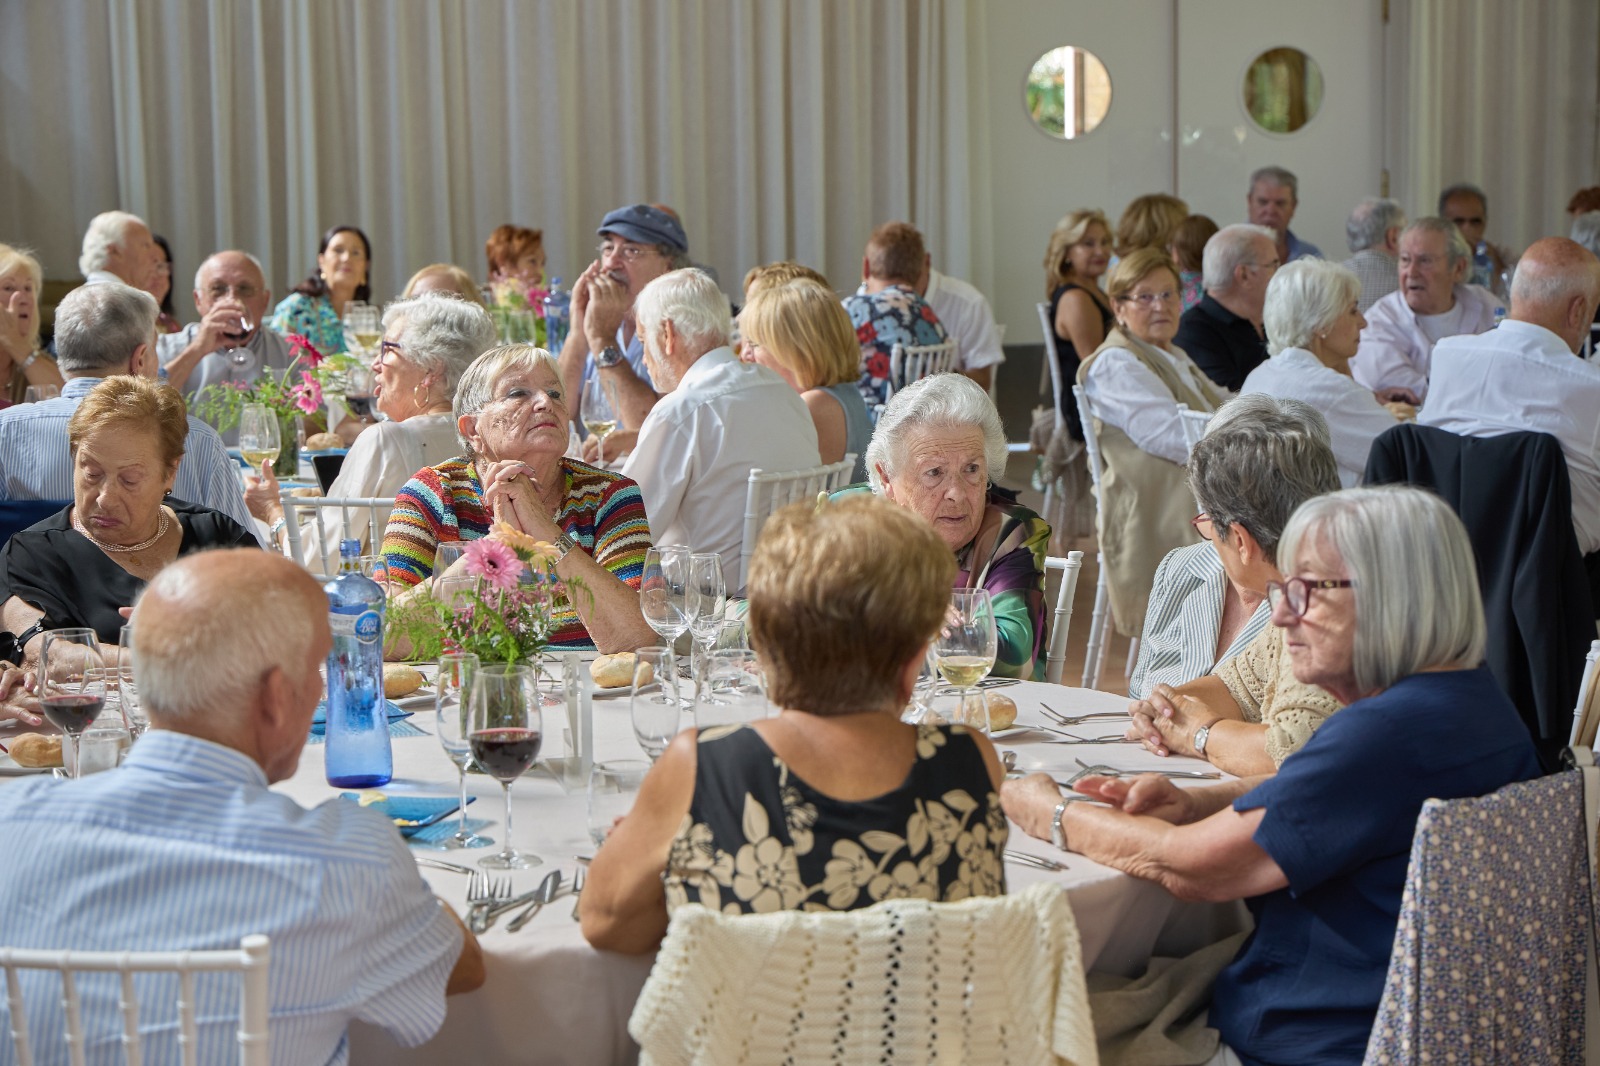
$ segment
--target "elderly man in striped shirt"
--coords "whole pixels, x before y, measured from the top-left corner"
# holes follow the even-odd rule
[[[5,942],[13,947],[151,951],[232,948],[248,933],[270,937],[271,1060],[280,1064],[343,1063],[348,1059],[346,1025],[356,1019],[384,1028],[405,1045],[419,1045],[437,1031],[445,1015],[445,996],[480,986],[484,969],[477,941],[423,883],[402,839],[379,813],[336,799],[308,811],[267,786],[293,775],[321,692],[318,667],[331,649],[326,596],[307,572],[285,558],[251,549],[197,553],[157,574],[134,609],[141,698],[152,726],[117,771],[73,781],[38,778],[0,788],[0,913],[7,914]],[[200,1062],[233,1061],[237,983],[220,975],[200,975],[196,983]],[[121,1036],[116,983],[81,978],[91,1062],[114,1050]],[[140,1006],[148,1062],[179,1059],[171,999],[151,999]],[[22,977],[30,1027],[34,1033],[60,1033],[59,986],[54,976],[36,972]],[[0,1000],[0,1032],[11,1020]]]

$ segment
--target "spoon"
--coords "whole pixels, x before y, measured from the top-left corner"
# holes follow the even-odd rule
[[[535,916],[544,905],[552,900],[558,892],[560,883],[559,871],[555,871],[542,882],[535,893],[532,902],[509,922],[507,928],[507,932],[517,932]]]

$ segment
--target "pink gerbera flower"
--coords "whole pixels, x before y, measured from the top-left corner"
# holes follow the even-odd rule
[[[291,348],[291,352],[298,357],[303,359],[313,368],[317,367],[324,361],[325,357],[311,342],[306,336],[296,333],[288,333],[285,338]]]
[[[321,409],[323,398],[320,383],[307,372],[302,371],[302,382],[292,387],[291,396],[296,407],[308,414],[314,413]]]
[[[497,540],[484,538],[469,542],[464,550],[465,567],[470,574],[482,578],[493,587],[507,592],[514,591],[517,587],[523,565],[511,548]]]

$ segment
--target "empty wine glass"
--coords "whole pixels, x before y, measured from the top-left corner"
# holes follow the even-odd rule
[[[252,473],[259,476],[263,464],[275,464],[281,452],[281,430],[277,414],[263,404],[245,404],[240,413],[239,444],[241,455],[248,465]]]
[[[435,694],[436,726],[441,746],[458,769],[459,783],[459,829],[450,837],[431,846],[436,850],[450,850],[483,847],[493,844],[493,839],[477,835],[468,829],[466,772],[473,760],[468,719],[469,707],[464,695],[471,690],[471,683],[479,666],[479,657],[470,653],[449,653],[439,660]]]
[[[630,697],[630,714],[635,738],[653,763],[659,757],[679,730],[681,707],[679,695],[680,684],[673,663],[672,650],[666,647],[638,648]]]
[[[590,837],[596,846],[602,845],[618,819],[629,814],[644,779],[652,764],[648,761],[623,759],[597,763],[592,767],[588,787],[588,821]]]
[[[581,400],[582,418],[589,431],[601,444],[600,456],[604,458],[603,442],[618,426],[619,419],[612,401],[605,388],[602,375],[596,370],[584,384]]]
[[[530,853],[516,851],[511,845],[512,823],[510,784],[535,763],[542,743],[542,712],[536,697],[533,669],[525,665],[497,663],[478,667],[471,679],[469,691],[468,744],[478,768],[501,782],[505,797],[505,835],[502,851],[478,860],[481,866],[496,869],[523,869],[543,863],[541,858]]]
[[[45,631],[41,647],[39,681],[41,710],[72,741],[73,755],[70,777],[79,777],[77,740],[99,715],[104,707],[104,663],[95,631],[87,628],[67,628]]]
[[[33,403],[59,396],[59,387],[55,385],[30,385],[25,388],[24,395],[24,403]]]
[[[695,553],[690,555],[686,602],[689,627],[692,637],[691,671],[697,678],[701,676],[699,665],[718,639],[726,606],[725,584],[721,558],[717,553]],[[713,693],[702,693],[701,700],[713,704],[721,702]]]
[[[641,574],[640,593],[641,610],[646,621],[670,651],[674,643],[688,628],[688,584],[690,549],[683,545],[660,545],[648,549]]]
[[[694,720],[699,728],[748,722],[767,717],[770,713],[761,667],[755,653],[747,649],[714,649],[706,653],[702,665],[703,685]]]
[[[997,652],[997,631],[989,593],[983,589],[960,589],[953,592],[944,627],[936,638],[934,646],[939,670],[948,682],[959,690],[960,696],[956,719],[984,732],[989,732],[987,700],[979,700],[969,706],[969,696],[974,686],[987,675],[993,666]]]

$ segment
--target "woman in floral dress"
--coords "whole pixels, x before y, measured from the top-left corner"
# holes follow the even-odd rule
[[[916,514],[864,494],[815,507],[799,503],[769,520],[750,567],[748,625],[779,714],[751,724],[680,733],[647,776],[631,814],[619,823],[593,861],[581,904],[584,936],[596,947],[627,952],[653,951],[665,933],[670,909],[694,902],[730,913],[860,909],[889,898],[917,897],[942,902],[1005,892],[1002,858],[1008,829],[997,798],[1003,771],[987,738],[958,726],[900,722],[932,637],[946,616],[955,564],[949,549]]]

